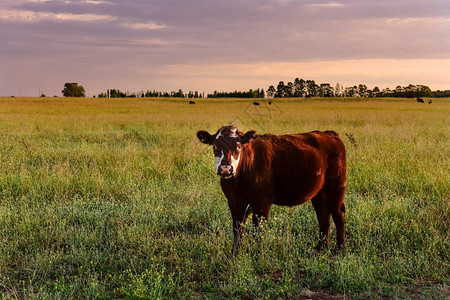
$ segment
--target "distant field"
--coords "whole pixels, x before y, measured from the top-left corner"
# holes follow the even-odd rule
[[[196,100],[196,105],[189,105],[186,99],[72,99],[50,98],[0,98],[0,298],[40,298],[56,299],[79,298],[140,298],[153,299],[164,298],[235,299],[270,298],[317,299],[339,295],[356,299],[383,298],[448,299],[450,291],[450,99],[433,99],[433,104],[422,104],[410,99],[361,100],[357,99],[298,99],[262,101],[260,106],[252,106],[253,100]],[[347,210],[347,250],[335,256],[329,251],[318,253],[313,250],[318,236],[318,224],[311,203],[290,209],[273,206],[267,230],[259,249],[251,235],[244,238],[241,254],[234,259],[230,255],[232,240],[231,216],[215,174],[212,150],[196,139],[198,129],[213,131],[232,121],[242,129],[278,134],[331,129],[339,133],[347,147],[348,175],[346,200]],[[248,233],[256,233],[249,223]],[[334,224],[330,240],[334,243]]]

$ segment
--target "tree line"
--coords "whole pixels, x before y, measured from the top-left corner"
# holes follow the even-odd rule
[[[381,90],[377,87],[370,89],[364,84],[361,84],[349,87],[345,87],[339,83],[332,87],[329,83],[322,83],[318,84],[313,80],[306,80],[297,78],[292,82],[284,83],[284,81],[280,81],[277,86],[271,85],[266,91],[263,89],[251,89],[247,91],[219,92],[215,91],[211,94],[207,94],[207,98],[292,98],[325,97],[400,97],[404,98],[425,97],[450,97],[450,90],[440,91],[441,90],[433,91],[426,85],[409,85],[405,87],[398,86],[394,89],[386,88]],[[182,98],[205,98],[204,92],[190,91],[186,93],[181,90],[169,92],[152,91],[148,90],[146,92],[142,91],[137,93],[123,92],[117,89],[109,89],[104,93],[99,93],[98,98],[143,98],[147,97]],[[83,87],[77,83],[66,83],[62,92],[65,97],[85,97],[85,91]]]
[[[101,93],[97,96],[100,98],[135,98],[142,97],[140,98],[153,97],[161,97],[168,98],[172,97],[177,98],[203,98],[205,95],[197,91],[189,91],[188,93],[184,93],[180,88],[177,92],[173,91],[169,93],[170,92],[162,92],[154,90],[153,91],[147,90],[146,92],[142,91],[138,93],[121,92],[120,90],[112,89],[108,89],[106,93]]]
[[[370,90],[365,84],[361,84],[349,87],[345,87],[338,83],[334,87],[327,83],[318,84],[313,80],[306,80],[297,78],[292,82],[288,82],[286,85],[283,80],[279,82],[276,88],[272,85],[267,89],[267,96],[270,98],[288,98],[293,97],[297,98],[306,97],[404,97],[408,98],[417,97],[433,97],[434,95],[430,88],[424,85],[413,85],[411,84],[406,87],[398,86],[394,89],[386,88],[382,90],[378,87]]]
[[[224,92],[220,92],[214,91],[214,93],[212,94],[208,94],[207,97],[210,98],[265,98],[265,94],[264,89],[260,89],[254,90],[250,89],[249,91],[244,91]]]

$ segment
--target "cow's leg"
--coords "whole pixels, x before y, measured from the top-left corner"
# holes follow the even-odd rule
[[[243,225],[248,216],[252,209],[248,206],[245,210],[241,211],[232,211],[233,227],[233,232],[234,236],[232,252],[233,255],[237,255],[239,250],[240,244],[241,234],[242,236]]]
[[[327,204],[327,196],[323,189],[312,199],[312,203],[316,213],[319,225],[319,241],[316,247],[317,250],[320,250],[324,248],[328,247],[329,241],[330,219],[330,212],[329,207]]]
[[[258,228],[264,223],[262,222],[267,222],[268,220],[270,210],[270,206],[271,206],[269,201],[262,201],[259,203],[253,208],[253,215],[252,219],[255,227]]]
[[[337,239],[337,245],[338,249],[345,247],[345,206],[344,201],[345,191],[345,187],[335,188],[337,189],[328,190],[328,196],[331,214],[336,227]]]
[[[270,208],[270,202],[265,199],[261,197],[259,202],[255,206],[253,210],[253,215],[252,217],[253,223],[256,229],[256,235],[255,239],[258,247],[255,254],[259,255],[264,252],[261,252],[262,240],[265,234],[266,227],[266,223],[268,220]]]

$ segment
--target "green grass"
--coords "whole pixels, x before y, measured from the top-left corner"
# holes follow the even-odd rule
[[[151,99],[116,99],[0,98],[0,298],[64,299],[69,298],[123,298],[130,299],[187,298],[227,299],[232,298],[296,298],[335,294],[357,299],[382,298],[446,299],[449,295],[450,263],[450,121],[450,101],[436,98],[431,106],[408,99],[371,100],[347,99],[275,100],[275,105],[254,107],[249,100],[196,100],[197,105],[188,105],[185,100]],[[200,129],[214,130],[232,121],[243,131],[253,129],[278,134],[331,129],[338,132],[346,145],[348,158],[347,207],[347,250],[334,256],[330,251],[318,253],[313,250],[318,236],[318,226],[314,211],[310,203],[290,209],[273,206],[266,232],[259,245],[256,240],[261,233],[248,223],[240,255],[234,258],[230,255],[232,241],[231,216],[214,171],[212,150],[199,142],[194,134]],[[335,236],[332,226],[332,243]]]

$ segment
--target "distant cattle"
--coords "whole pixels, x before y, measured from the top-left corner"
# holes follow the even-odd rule
[[[421,98],[417,98],[417,100],[416,98],[417,102],[422,103],[424,103],[424,100]]]
[[[203,143],[212,145],[215,157],[216,173],[221,176],[221,188],[227,199],[232,216],[234,237],[233,252],[237,251],[239,247],[242,226],[249,214],[253,213],[253,225],[258,225],[261,219],[268,220],[271,205],[291,206],[298,205],[311,200],[319,222],[319,240],[316,248],[320,249],[328,246],[329,242],[330,220],[330,214],[336,224],[338,249],[345,246],[345,212],[344,197],[346,186],[346,154],[345,147],[338,134],[332,131],[315,131],[306,133],[282,135],[275,135],[269,134],[257,135],[255,131],[240,132],[234,125],[224,126],[212,135],[202,130],[197,132],[198,139]]]
[[[256,101],[252,103],[254,104],[253,105],[257,106],[261,104],[260,103]]]
[[[196,102],[194,101],[189,101],[189,104],[196,104]]]
[[[428,104],[432,104],[432,100],[430,100],[432,99],[428,100]]]
[[[272,103],[272,101],[268,101],[268,104],[271,105]]]

